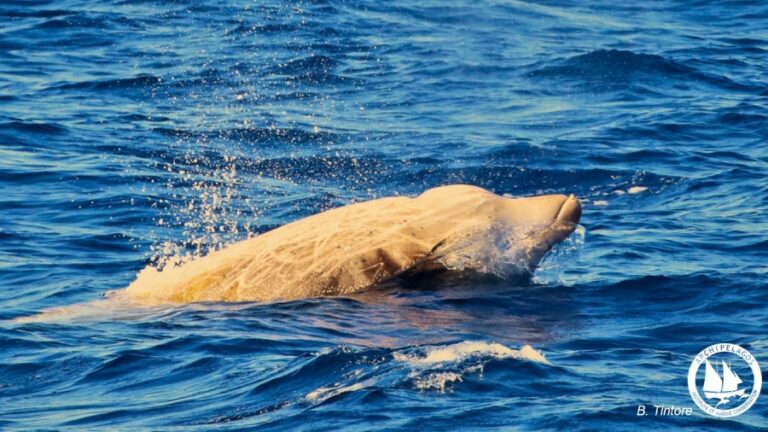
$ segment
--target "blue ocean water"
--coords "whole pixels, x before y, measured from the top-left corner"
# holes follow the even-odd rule
[[[692,358],[710,343],[729,342],[748,348],[763,365],[763,382],[768,380],[768,3],[756,1],[476,1],[141,1],[5,0],[0,9],[0,430],[442,430],[483,428],[513,430],[764,430],[768,425],[768,391],[746,414],[730,419],[712,418],[694,406],[685,381]],[[53,322],[15,323],[10,320],[48,308],[92,301],[110,290],[124,288],[146,264],[184,253],[202,253],[325,209],[380,196],[418,193],[428,187],[464,182],[508,194],[575,193],[585,206],[580,234],[554,251],[529,283],[454,277],[414,286],[392,284],[357,295],[265,304],[203,304],[125,311]],[[683,417],[636,416],[638,404],[693,407],[693,415]],[[528,344],[545,354],[548,364],[519,359],[507,352]]]

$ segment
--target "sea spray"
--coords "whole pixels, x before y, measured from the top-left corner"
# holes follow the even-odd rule
[[[556,245],[545,256],[539,264],[534,274],[532,279],[534,283],[545,285],[550,284],[561,284],[568,285],[570,280],[566,275],[567,270],[572,267],[574,262],[578,261],[581,255],[586,239],[586,230],[583,226],[579,225],[574,232],[563,241]]]

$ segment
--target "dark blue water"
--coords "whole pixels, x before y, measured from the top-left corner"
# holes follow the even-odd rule
[[[557,2],[268,1],[5,1],[0,4],[0,336],[0,429],[91,430],[244,430],[361,430],[505,428],[511,430],[764,429],[768,424],[768,393],[742,416],[726,420],[709,417],[693,405],[685,381],[692,357],[711,343],[729,342],[744,346],[768,367],[768,4],[759,1]],[[430,186],[465,182],[507,194],[574,193],[583,201],[585,234],[552,254],[530,284],[452,277],[415,287],[392,284],[360,295],[266,304],[205,304],[139,310],[50,322],[18,324],[8,320],[47,308],[90,301],[128,284],[145,264],[182,253],[201,253],[319,211],[359,200],[395,194],[416,194]],[[692,417],[636,417],[638,403],[693,407]],[[528,344],[543,352],[550,364],[517,359],[504,353]],[[429,355],[443,353],[448,360],[429,362]]]

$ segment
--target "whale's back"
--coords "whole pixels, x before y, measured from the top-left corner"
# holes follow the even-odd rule
[[[495,217],[494,199],[502,199],[482,189],[468,186],[449,186],[431,190],[417,198],[393,197],[359,203],[327,211],[289,224],[176,267],[159,270],[152,267],[146,267],[124,293],[132,299],[148,303],[211,301],[257,301],[350,293],[393,277],[428,259],[431,252],[458,233],[479,225],[489,225]]]

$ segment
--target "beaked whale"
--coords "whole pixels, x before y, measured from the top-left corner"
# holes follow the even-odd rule
[[[513,274],[531,274],[547,251],[574,231],[581,215],[581,205],[574,196],[551,195],[517,198],[500,196],[481,188],[467,185],[450,185],[430,189],[413,198],[401,196],[377,199],[336,208],[296,221],[176,266],[169,265],[161,270],[147,265],[126,289],[107,292],[107,299],[79,305],[49,309],[37,315],[17,319],[17,321],[33,321],[47,317],[70,315],[96,308],[108,310],[122,301],[135,307],[198,302],[239,302],[285,300],[354,293],[403,275],[423,276],[439,270],[468,270],[497,273],[500,267]]]
[[[522,198],[503,197],[478,187],[463,185],[451,185],[431,189],[414,198],[392,197],[362,202],[326,211],[291,223],[178,266],[159,271],[153,267],[144,268],[122,294],[132,300],[150,304],[214,301],[263,301],[346,294],[362,290],[408,272],[415,273],[450,267],[457,257],[476,257],[485,248],[496,248],[487,241],[507,240],[516,251],[515,268],[523,272],[531,272],[548,250],[571,234],[580,218],[582,205],[573,196],[551,195]],[[475,266],[471,259],[462,263],[463,268]]]

